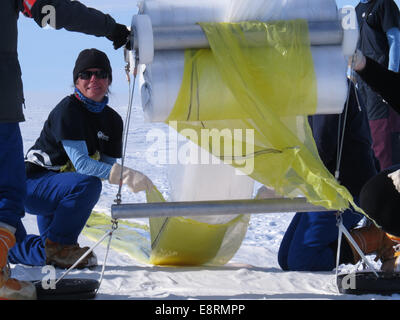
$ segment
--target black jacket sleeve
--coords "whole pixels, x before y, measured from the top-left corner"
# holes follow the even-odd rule
[[[382,10],[379,10],[379,15],[381,23],[381,27],[384,33],[385,32],[386,33],[389,29],[394,28],[399,28],[400,24],[400,13],[396,3],[392,0],[383,0],[381,6]]]
[[[55,28],[58,29],[64,28],[69,31],[74,31],[96,36],[107,36],[111,35],[116,23],[114,19],[110,15],[102,13],[101,11],[87,7],[78,1],[64,0],[37,0],[32,7],[31,11],[32,17],[40,27],[45,27],[47,19],[46,16],[53,12],[55,13]]]
[[[365,82],[375,91],[380,94],[385,101],[397,112],[400,113],[400,74],[389,70],[373,60],[367,57],[366,65],[364,69],[358,73]]]

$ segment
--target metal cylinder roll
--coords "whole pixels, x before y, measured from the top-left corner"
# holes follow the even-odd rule
[[[209,44],[205,35],[200,26],[201,25],[187,25],[183,26],[171,26],[153,27],[153,32],[154,50],[175,50],[194,49],[209,48]],[[309,30],[310,43],[312,46],[333,45],[340,45],[343,40],[343,30],[339,22],[340,21],[319,21],[317,22],[308,22]],[[261,42],[257,42],[257,34],[251,34],[255,44]],[[138,43],[136,40],[135,45],[135,49],[138,49]]]

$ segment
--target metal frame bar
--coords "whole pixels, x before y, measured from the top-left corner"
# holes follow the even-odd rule
[[[153,27],[154,50],[173,50],[194,49],[209,48],[209,43],[200,25],[183,25],[185,26]],[[344,31],[339,21],[322,21],[318,22],[308,22],[309,28],[309,36],[311,46],[331,45],[341,45],[343,40]],[[255,46],[260,43],[257,39],[257,33],[251,34]],[[135,49],[137,49],[137,41],[134,42]]]
[[[137,203],[133,204],[116,204],[111,206],[111,214],[113,219],[146,218],[150,217],[199,216],[234,215],[235,214],[260,214],[271,213],[294,212],[308,212],[333,211],[322,207],[313,205],[307,202],[306,198],[296,198],[292,199],[282,198],[273,198],[275,199],[247,200],[230,200],[208,201],[180,202]]]

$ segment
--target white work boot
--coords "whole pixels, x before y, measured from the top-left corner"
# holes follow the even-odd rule
[[[13,233],[7,229],[3,228],[0,228],[0,300],[36,300],[36,289],[34,285],[30,282],[17,280],[10,277],[10,269],[8,268],[7,261],[8,253],[9,249],[15,245],[15,237]]]

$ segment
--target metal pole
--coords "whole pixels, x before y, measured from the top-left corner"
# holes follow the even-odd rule
[[[184,25],[186,26],[154,27],[153,28],[154,50],[176,50],[209,48],[209,43],[200,25]],[[320,22],[308,22],[310,42],[311,46],[332,45],[341,45],[343,40],[343,30],[339,21],[322,21]],[[265,42],[259,40],[263,33],[252,32],[248,34],[254,42],[255,47],[256,46]],[[135,48],[137,50],[137,41],[134,42]]]
[[[249,214],[276,213],[285,212],[303,212],[332,211],[323,207],[315,206],[307,202],[306,198],[285,199],[287,198],[280,198],[276,199],[248,200],[201,201],[189,202],[173,202],[151,203],[124,204],[114,205],[111,206],[111,214],[113,219],[157,217],[190,216],[214,216],[218,215]]]

